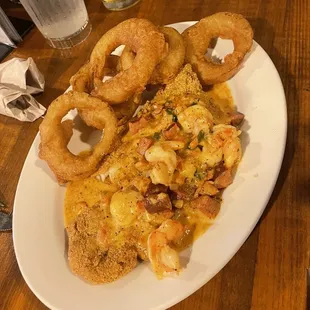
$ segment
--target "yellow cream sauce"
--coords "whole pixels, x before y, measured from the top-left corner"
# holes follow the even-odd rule
[[[209,221],[205,220],[205,217],[201,214],[199,210],[194,210],[186,207],[176,210],[175,213],[174,218],[183,224],[186,228],[184,236],[177,244],[175,244],[176,249],[180,250],[180,251],[188,247],[196,240],[205,233],[205,231],[213,224]]]
[[[222,83],[211,86],[213,87],[201,94],[199,98],[200,99],[199,103],[203,105],[210,111],[213,116],[214,120],[216,124],[224,124],[230,122],[230,115],[236,111],[236,109],[230,89],[227,83]],[[181,209],[176,210],[174,218],[179,221],[187,227],[185,235],[179,243],[175,245],[178,250],[183,250],[189,246],[202,235],[206,232],[206,230],[213,224],[204,218],[201,214],[199,210],[195,210],[188,208],[185,206]]]
[[[103,195],[109,192],[114,192],[117,190],[114,185],[105,184],[95,178],[89,178],[82,180],[74,181],[67,185],[66,193],[65,197],[64,206],[64,216],[65,228],[73,222],[74,222],[79,213],[86,207],[90,207],[94,205],[99,202]]]
[[[205,106],[211,113],[213,116],[215,124],[225,124],[230,122],[230,115],[236,111],[236,109],[231,92],[227,83],[221,83],[219,84],[213,85],[211,89],[205,92],[201,93],[199,99],[201,99],[201,104]]]
[[[96,204],[101,199],[104,194],[117,191],[116,187],[112,185],[106,184],[95,178],[87,178],[87,179],[71,182],[67,187],[64,206],[64,213],[65,225],[66,227],[73,222],[74,222],[79,213],[86,207],[90,207]],[[230,90],[226,83],[220,83],[222,84],[215,85],[209,90],[198,96],[199,103],[207,108],[212,114],[216,124],[222,123],[223,124],[231,122],[229,116],[236,110]],[[188,208],[185,206],[181,209],[176,209],[175,212],[174,218],[186,225],[186,233],[184,237],[179,243],[174,246],[178,249],[181,250],[187,247],[191,244],[205,232],[212,223],[208,221],[201,215],[199,210],[195,210]]]

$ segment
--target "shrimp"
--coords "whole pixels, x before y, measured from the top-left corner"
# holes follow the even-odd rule
[[[145,153],[146,160],[150,163],[155,163],[155,164],[150,174],[151,179],[153,184],[163,184],[168,186],[171,182],[174,171],[177,165],[177,157],[175,152],[171,146],[175,146],[177,145],[159,144],[155,144],[148,149]],[[179,145],[179,142],[174,143]],[[173,144],[173,141],[169,142]]]
[[[176,154],[170,145],[166,143],[167,144],[157,144],[150,147],[145,153],[145,157],[148,162],[153,163],[160,162],[164,163],[167,167],[169,172],[171,173],[175,170],[177,163],[177,159]],[[175,142],[178,143],[180,142]]]
[[[225,166],[229,169],[239,162],[241,158],[241,146],[240,139],[237,137],[240,135],[241,131],[236,129],[234,126],[226,125],[218,125],[213,127],[213,134],[215,138],[218,142],[219,138],[222,142],[223,157]]]
[[[201,130],[205,132],[206,133],[208,133],[213,124],[213,117],[211,113],[210,113],[208,109],[200,105],[195,105],[188,108],[178,115],[178,120],[183,129],[186,133],[192,133],[197,136]]]
[[[236,138],[230,139],[226,142],[223,148],[223,155],[225,166],[227,169],[231,168],[241,160],[241,143],[239,138],[237,136]]]
[[[155,230],[149,235],[147,247],[148,247],[148,255],[152,265],[154,273],[155,273],[158,279],[162,279],[167,274],[179,273],[181,269],[179,259],[178,252],[170,247],[168,243],[179,240],[183,235],[185,230],[183,225],[179,221],[169,219],[163,222],[159,228]]]
[[[213,132],[208,138],[206,142],[203,146],[203,150],[201,154],[202,158],[210,167],[214,167],[218,164],[223,160],[226,168],[228,169],[231,168],[240,161],[241,157],[241,145],[240,141],[239,136],[241,132],[234,127],[229,125],[224,125],[220,124],[213,127]]]

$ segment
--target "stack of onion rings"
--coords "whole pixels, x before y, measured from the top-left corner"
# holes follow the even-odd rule
[[[134,94],[142,91],[147,83],[159,61],[161,60],[165,45],[164,36],[149,20],[133,18],[125,21],[119,24],[104,34],[93,49],[89,63],[77,73],[79,81],[76,76],[72,78],[71,83],[73,90],[89,92],[91,89],[91,94],[111,104],[118,104],[127,100]],[[132,66],[128,69],[120,72],[110,79],[102,83],[106,59],[114,49],[123,44],[135,51],[136,56]]]
[[[134,113],[137,107],[141,102],[141,94],[147,84],[168,84],[177,74],[184,63],[190,63],[204,85],[209,85],[224,82],[230,78],[237,72],[244,57],[252,47],[253,32],[251,26],[241,15],[232,13],[218,13],[203,19],[180,35],[177,31],[169,27],[157,27],[147,20],[135,18],[129,19],[119,24],[104,34],[93,49],[90,59],[70,80],[73,91],[61,96],[51,104],[45,118],[40,127],[41,142],[39,156],[47,162],[60,183],[87,177],[96,171],[105,154],[110,152],[118,134],[126,127],[126,123]],[[105,127],[105,135],[88,156],[75,156],[68,151],[67,145],[72,135],[72,120],[61,122],[64,115],[72,108],[77,108],[79,113],[87,125],[101,130]],[[226,56],[223,64],[215,64],[204,56],[212,40],[218,37],[234,40],[234,52]],[[110,55],[113,50],[120,45],[126,45],[121,57]],[[113,76],[108,80],[102,81],[106,75]]]
[[[43,121],[40,126],[40,131],[41,141],[39,155],[40,158],[46,161],[60,183],[64,183],[68,181],[84,178],[96,171],[102,159],[110,150],[116,138],[117,126],[117,120],[113,111],[109,105],[103,103],[100,99],[92,97],[85,93],[69,92],[60,96],[51,103]],[[103,138],[94,148],[88,156],[83,156],[73,155],[67,148],[67,144],[71,137],[72,133],[72,122],[67,122],[61,123],[62,119],[70,110],[76,108],[83,110],[91,110],[96,112],[96,122],[101,121],[101,129],[105,128],[105,132]]]
[[[118,120],[118,125],[122,125],[126,123],[133,115],[138,107],[142,102],[141,93],[136,93],[125,102],[115,105],[111,105],[112,110],[113,109]],[[104,70],[104,78],[108,77],[110,78],[114,76],[121,71],[120,66],[120,57],[116,55],[109,55],[106,59]],[[87,125],[93,127],[97,129],[102,129],[102,122],[99,120],[97,123],[96,118],[96,112],[91,110],[78,110],[80,116]],[[79,82],[84,82],[88,79],[83,78],[83,74],[87,74],[87,66],[89,66],[89,62],[86,65],[82,66],[78,72],[71,81],[75,86],[74,89],[80,89],[82,93],[85,86],[83,84],[79,87]]]
[[[253,31],[249,23],[242,15],[225,12],[217,13],[202,19],[197,23],[183,32],[183,36],[186,48],[186,52],[185,61],[191,64],[202,82],[206,85],[210,85],[224,82],[233,76],[238,71],[239,67],[247,52],[251,49],[253,40]],[[212,39],[217,37],[233,40],[234,46],[234,52],[225,56],[223,64],[217,64],[206,58],[205,54]]]
[[[141,97],[141,93],[140,93],[131,97],[130,99],[123,103],[117,105],[113,105],[109,107],[114,111],[115,115],[118,120],[118,125],[122,125],[128,121],[133,115],[138,107],[141,103],[142,102]],[[79,109],[78,111],[80,116],[87,125],[93,127],[97,129],[102,129],[102,123],[100,117],[97,116],[98,111],[89,109],[85,110],[81,110]],[[102,101],[100,102],[105,105],[107,104]]]
[[[90,77],[91,73],[91,66],[89,62],[88,62],[80,68],[76,74],[71,77],[70,82],[71,86],[74,91],[83,92],[87,92],[87,93],[91,92],[91,89],[92,85]],[[120,57],[116,55],[108,55],[105,62],[102,74],[103,74],[103,77],[107,76],[111,76],[117,74],[120,70]]]
[[[182,66],[184,62],[185,56],[185,49],[184,42],[182,37],[178,31],[170,27],[159,27],[159,29],[164,35],[168,46],[168,50],[165,56],[162,60],[156,67],[149,81],[150,84],[166,84],[170,82],[177,74]],[[131,67],[135,58],[135,53],[127,46],[126,46],[120,58],[120,65],[121,69],[125,70]]]

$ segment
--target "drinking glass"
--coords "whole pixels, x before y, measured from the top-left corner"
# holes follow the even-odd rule
[[[20,0],[20,1],[42,34],[47,40],[47,41],[51,47],[63,49],[72,47],[80,43],[86,39],[91,30],[91,24],[89,23],[88,14],[85,5],[84,0]]]
[[[102,0],[105,7],[110,10],[117,11],[123,10],[132,6],[139,2],[141,0]]]

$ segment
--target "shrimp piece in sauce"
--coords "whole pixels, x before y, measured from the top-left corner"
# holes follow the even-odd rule
[[[207,142],[204,146],[203,151],[201,155],[203,159],[210,167],[214,167],[221,162],[223,158],[225,166],[228,169],[239,163],[242,155],[241,145],[240,141],[239,136],[241,132],[234,127],[229,125],[224,125],[220,124],[213,127],[213,132],[208,138]]]
[[[162,223],[160,227],[151,233],[148,238],[148,255],[150,260],[152,264],[153,270],[156,275],[158,279],[162,279],[166,275],[176,273],[178,274],[181,268],[179,260],[178,252],[170,247],[168,243],[179,240],[183,236],[185,228],[179,221],[169,219]]]

